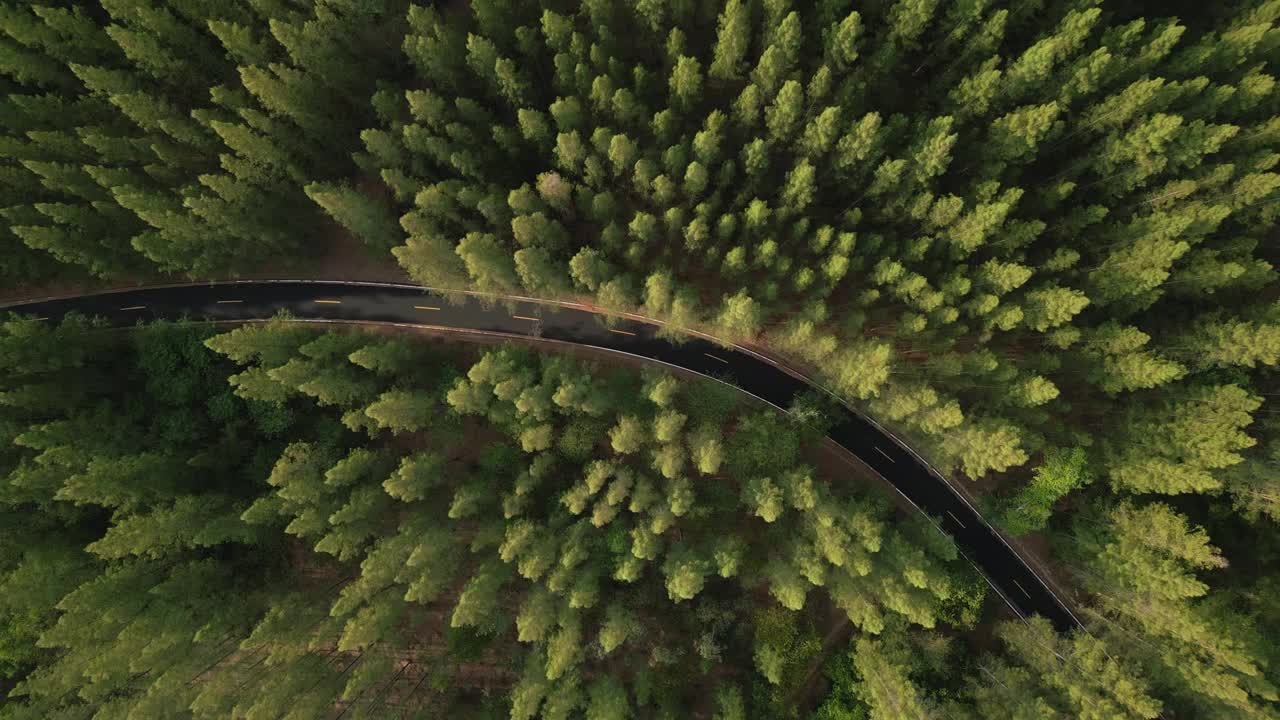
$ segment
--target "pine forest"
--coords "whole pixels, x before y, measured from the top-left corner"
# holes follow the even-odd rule
[[[1280,720],[1280,52],[1279,0],[0,0],[0,303],[181,283],[292,278],[412,284],[448,295],[577,303],[600,318],[649,318],[673,344],[698,336],[761,354],[824,386],[779,409],[750,396],[729,372],[714,377],[565,344],[349,324],[310,325],[285,312],[234,324],[180,318],[123,324],[79,312],[51,319],[0,309],[0,720],[470,718],[776,720]],[[1013,611],[965,548],[827,436],[847,406],[894,434],[976,508],[1080,620],[1074,630]]]

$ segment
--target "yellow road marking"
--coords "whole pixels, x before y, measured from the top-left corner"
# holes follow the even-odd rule
[[[318,299],[313,301],[314,302],[320,304],[341,304],[342,301],[338,300],[324,299]]]
[[[417,306],[417,305],[413,308],[420,310],[424,310],[437,311],[441,309],[439,307],[429,306]]]
[[[873,446],[876,451],[878,452],[891,462],[897,462],[890,456],[878,447]]]
[[[47,317],[41,317],[35,318],[35,321],[45,321],[49,320],[49,317],[45,316]]]
[[[965,528],[965,525],[949,510],[945,512],[963,529]]]
[[[142,305],[132,306],[119,308],[123,311],[136,310],[145,309],[146,306]]]
[[[216,302],[219,304],[229,304],[242,303],[244,300],[220,300]]]
[[[609,332],[630,336],[635,336],[637,333],[621,330],[609,328]]]
[[[717,356],[707,353],[702,353],[710,358],[714,359],[723,363],[728,364],[729,361],[723,359]]]
[[[539,318],[525,316],[513,315],[512,318],[530,321],[534,321],[536,322]]]

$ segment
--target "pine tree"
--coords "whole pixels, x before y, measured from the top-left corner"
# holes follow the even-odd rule
[[[891,369],[892,349],[887,343],[871,341],[863,341],[839,353],[835,359],[832,375],[841,390],[863,399],[876,395],[881,386],[888,380]]]
[[[589,290],[595,290],[612,276],[613,270],[607,262],[598,251],[592,248],[584,248],[573,257],[570,263],[570,269],[574,280],[579,284]]]
[[[1187,601],[1203,596],[1208,588],[1194,573],[1198,570],[1220,567],[1226,562],[1201,528],[1192,527],[1185,518],[1163,504],[1136,507],[1125,502],[1106,515],[1106,525],[1094,530],[1078,529],[1081,539],[1079,550],[1089,561],[1085,583],[1099,597],[1100,610],[1116,620],[1107,626],[1123,644],[1138,630],[1159,652],[1153,656],[1137,656],[1156,665],[1152,670],[1179,678],[1179,697],[1191,697],[1197,706],[1230,713],[1259,712],[1252,693],[1272,694],[1270,687],[1256,685],[1257,661],[1240,641],[1249,630],[1244,619],[1217,615],[1208,607],[1194,607]]]
[[[724,329],[731,337],[740,338],[748,338],[756,335],[760,332],[761,312],[758,303],[743,291],[731,296],[726,296],[723,300],[722,309],[716,320],[718,326]]]
[[[640,632],[640,627],[634,615],[619,604],[610,604],[605,611],[605,617],[600,630],[598,641],[604,653],[608,654],[619,648],[631,638]]]
[[[870,710],[869,717],[873,720],[887,720],[891,718],[908,718],[914,720],[924,720],[930,716],[931,712],[921,692],[911,680],[901,660],[887,653],[881,643],[866,639],[857,641],[853,654],[854,666],[862,680],[860,690]]]
[[[553,296],[567,291],[570,286],[569,276],[556,264],[548,250],[540,247],[527,247],[516,251],[514,258],[517,272],[524,286],[531,291]]]
[[[1022,443],[1018,429],[1014,426],[997,422],[971,420],[958,429],[949,432],[946,439],[948,453],[957,458],[963,473],[971,479],[977,479],[991,471],[1001,472],[1026,461],[1028,455],[1021,447]]]
[[[747,716],[741,692],[735,685],[721,685],[716,692],[717,713],[713,716],[715,720],[744,720]]]
[[[1053,507],[1063,496],[1090,483],[1092,476],[1087,466],[1087,456],[1081,447],[1067,450],[1060,449],[1046,452],[1044,461],[1036,470],[1031,482],[1007,501],[1002,517],[1002,525],[1010,534],[1019,535],[1044,529],[1053,511]]]
[[[687,546],[678,545],[669,551],[662,567],[666,582],[667,593],[671,601],[677,603],[694,598],[704,587],[705,577],[709,570],[708,564],[697,551]]]
[[[403,242],[403,234],[393,219],[388,209],[357,191],[337,186],[312,183],[305,187],[307,195],[342,225],[349,229],[365,242],[375,247],[389,248]]]
[[[798,144],[799,151],[808,158],[816,159],[826,155],[837,140],[841,123],[840,108],[832,106],[825,109],[806,126]]]
[[[633,416],[625,416],[620,418],[617,424],[609,433],[611,444],[615,452],[626,454],[637,452],[644,445],[648,436],[644,424],[640,418]]]
[[[782,490],[768,478],[756,478],[746,482],[743,487],[743,503],[766,522],[771,523],[777,520],[782,514],[784,510],[784,498]]]
[[[837,69],[844,71],[851,69],[858,58],[858,38],[862,30],[862,19],[858,12],[853,11],[828,30],[828,44],[826,52]]]
[[[457,255],[462,259],[471,278],[479,287],[493,291],[507,290],[516,287],[518,279],[513,259],[491,234],[473,232],[466,235],[456,248]]]
[[[700,98],[703,83],[701,66],[697,59],[685,56],[681,56],[677,61],[671,75],[669,83],[673,106],[680,108],[688,108],[693,106]]]
[[[1156,406],[1136,410],[1123,427],[1124,445],[1110,444],[1113,448],[1108,454],[1108,474],[1115,488],[1129,491],[1174,494],[1211,491],[1222,486],[1222,479],[1213,472],[1239,463],[1244,459],[1236,452],[1253,446],[1257,442],[1243,431],[1252,421],[1251,415],[1261,404],[1261,400],[1235,384],[1201,387],[1182,391]]]
[[[1038,332],[1043,332],[1068,322],[1088,306],[1089,298],[1083,293],[1077,290],[1051,285],[1028,292],[1025,296],[1022,306],[1025,325]]]
[[[816,168],[807,160],[800,160],[786,175],[783,186],[778,198],[781,211],[793,215],[803,212],[814,200],[816,193]]]
[[[379,427],[399,432],[414,432],[430,426],[434,415],[438,410],[437,404],[431,396],[425,393],[408,391],[390,391],[381,395],[377,400],[363,410]]]
[[[1060,109],[1057,103],[1048,103],[1043,105],[1022,107],[1003,115],[992,123],[988,139],[991,155],[996,159],[1004,161],[1020,161],[1033,154],[1036,148],[1052,130]]]
[[[585,717],[589,720],[626,720],[632,712],[625,688],[616,680],[608,676],[602,676],[592,682],[588,688],[588,700]]]
[[[1259,365],[1273,366],[1280,362],[1280,323],[1252,323],[1239,319],[1218,320],[1207,319],[1180,336],[1176,349],[1199,367],[1208,367],[1230,365],[1253,368]]]
[[[1149,695],[1144,682],[1120,662],[1109,656],[1104,641],[1082,634],[1063,641],[1042,618],[1033,618],[1028,624],[1003,623],[998,634],[1013,656],[1025,664],[1043,684],[1048,692],[1029,689],[1032,695],[1048,695],[1065,716],[1098,719],[1116,717],[1153,718],[1159,715],[1162,705]],[[1063,656],[1071,659],[1069,663],[1062,663]]]
[[[804,114],[804,103],[802,86],[797,81],[787,81],[783,86],[772,103],[765,109],[764,113],[770,141],[776,144],[784,144],[792,135]]]
[[[470,627],[483,628],[498,621],[497,615],[499,608],[499,594],[509,578],[509,571],[503,563],[491,561],[478,568],[461,592],[450,619],[450,627]]]
[[[958,135],[951,132],[954,120],[950,117],[945,116],[931,120],[913,155],[914,173],[917,182],[924,182],[943,173],[949,165],[951,152]]]
[[[440,456],[429,451],[425,451],[402,459],[397,469],[382,484],[387,493],[393,497],[406,502],[425,499],[429,490],[441,483],[445,463]]]
[[[749,13],[749,6],[738,0],[727,0],[720,14],[717,25],[717,36],[714,48],[714,58],[708,71],[709,76],[721,81],[730,81],[739,79],[750,43],[751,29]]]

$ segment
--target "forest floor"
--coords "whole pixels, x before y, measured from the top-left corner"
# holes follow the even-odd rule
[[[791,706],[814,710],[819,700],[828,690],[823,671],[831,657],[836,653],[846,648],[855,631],[853,624],[844,612],[828,604],[828,612],[827,629],[822,640],[820,651],[814,656],[800,681],[789,699]]]
[[[327,251],[313,262],[307,262],[305,266],[311,277],[322,279],[356,280],[371,282],[387,282],[410,283],[414,282],[389,252],[377,253],[346,231],[336,230],[327,239]],[[273,277],[286,277],[290,268],[264,266],[261,271],[244,277],[250,279]]]

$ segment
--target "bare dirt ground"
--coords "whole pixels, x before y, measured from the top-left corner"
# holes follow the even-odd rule
[[[328,239],[328,249],[323,255],[307,265],[310,275],[320,278],[377,282],[412,282],[411,278],[397,263],[393,255],[372,252],[361,242],[341,229],[335,228]],[[281,273],[285,268],[265,267],[262,275],[249,276],[255,278],[283,277]]]

